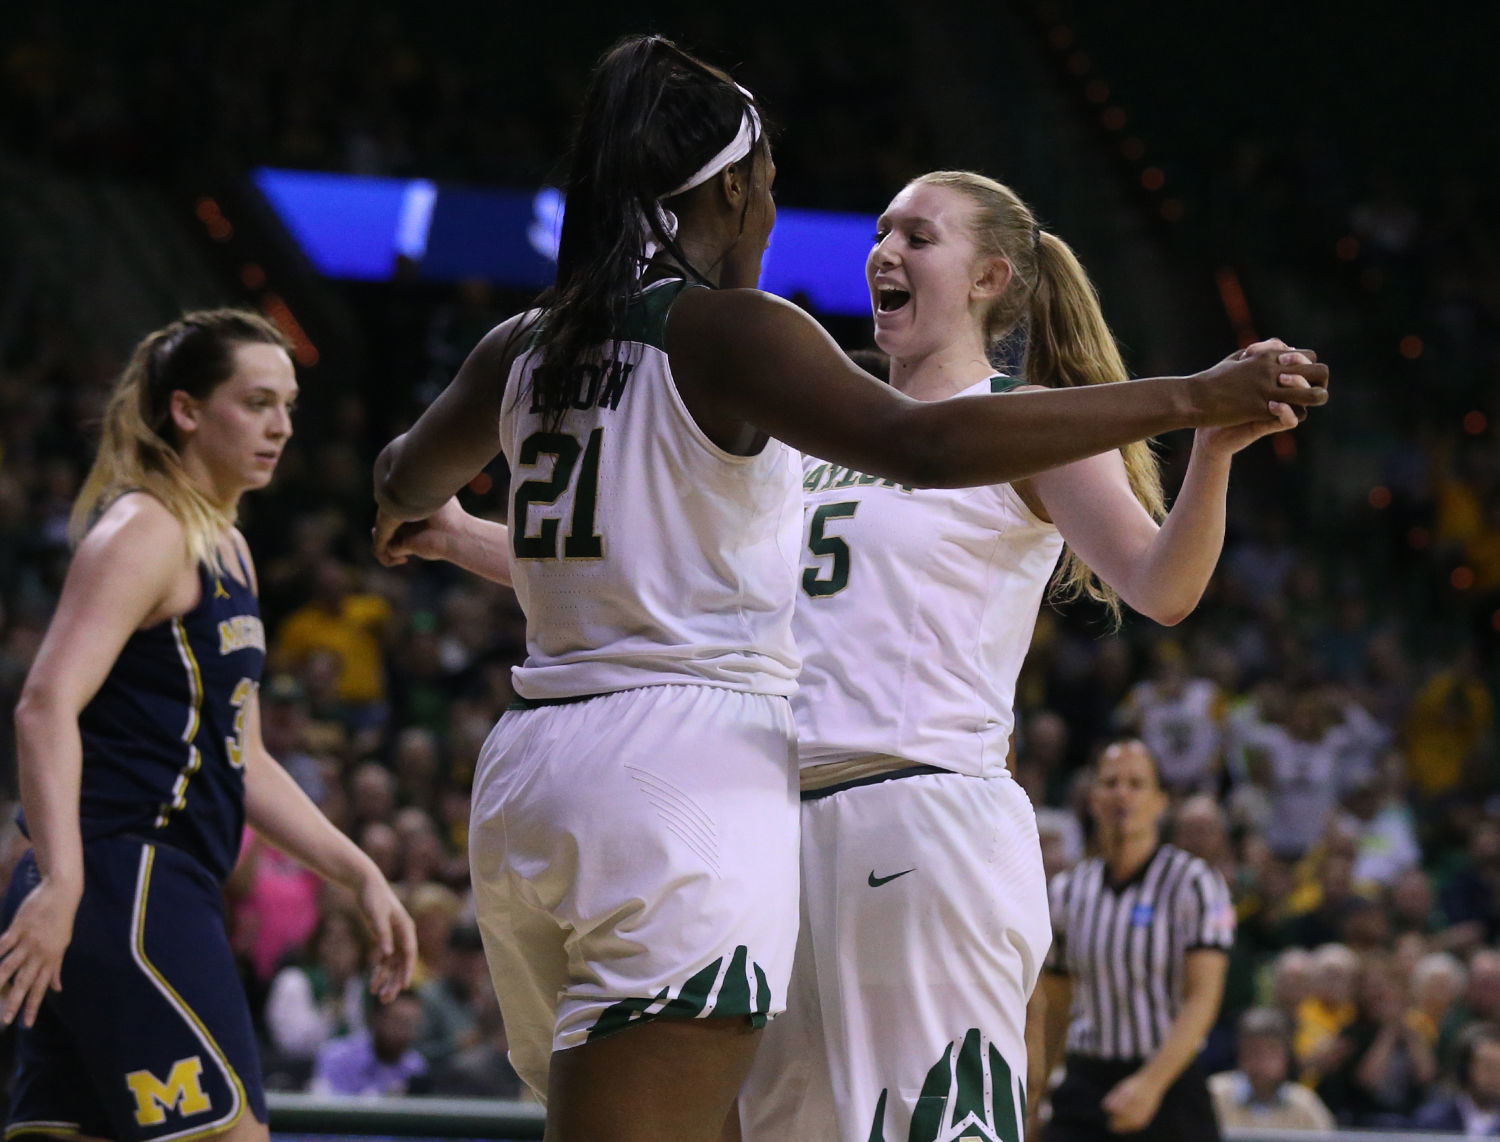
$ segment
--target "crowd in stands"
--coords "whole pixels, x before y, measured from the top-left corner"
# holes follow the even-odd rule
[[[1136,733],[1152,748],[1174,793],[1173,839],[1221,869],[1234,891],[1240,924],[1222,1016],[1204,1054],[1227,1123],[1493,1129],[1500,1118],[1500,804],[1493,705],[1500,676],[1500,405],[1500,235],[1476,188],[1455,175],[1420,198],[1372,166],[1365,181],[1319,177],[1314,150],[1279,151],[1247,140],[1234,166],[1219,224],[1250,258],[1308,278],[1347,271],[1361,311],[1389,331],[1424,331],[1425,348],[1398,377],[1368,370],[1376,397],[1339,393],[1382,448],[1358,497],[1335,502],[1308,481],[1307,459],[1259,445],[1236,492],[1224,561],[1199,612],[1170,633],[1136,618],[1114,633],[1090,610],[1044,611],[1018,689],[1016,772],[1037,806],[1049,873],[1087,852],[1086,767],[1107,739]],[[512,592],[439,565],[383,570],[369,556],[370,464],[385,429],[352,397],[318,431],[293,440],[272,490],[246,498],[244,523],[259,565],[271,656],[261,696],[266,743],[308,793],[398,883],[419,930],[420,967],[411,994],[385,1009],[370,1005],[363,984],[368,938],[347,901],[250,834],[228,889],[232,932],[258,1019],[273,1089],[518,1095],[474,922],[466,858],[469,782],[483,740],[512,697],[509,669],[523,654],[523,622]],[[520,48],[486,65],[461,44],[428,42],[391,6],[264,4],[238,6],[213,31],[189,22],[144,40],[130,69],[96,47],[110,26],[75,39],[55,4],[0,47],[0,147],[76,169],[139,172],[189,151],[215,159],[506,182],[549,174],[589,60],[551,50],[560,11],[505,8],[506,17],[536,22]],[[67,565],[66,514],[90,458],[89,428],[120,360],[82,351],[75,331],[39,320],[0,348],[0,783],[14,796],[12,710]],[[897,114],[877,85],[858,115],[819,95],[845,68],[876,69],[888,46],[859,22],[785,40],[747,30],[743,71],[773,107],[825,108],[786,136],[783,169],[807,205],[867,206],[929,161],[916,122],[894,139],[871,125]],[[506,301],[473,287],[417,306],[400,353],[415,386],[446,376]],[[1338,463],[1340,405],[1290,439]],[[514,102],[492,69],[526,69],[536,98]],[[179,62],[194,70],[202,105],[181,113]],[[502,485],[470,496],[472,509],[504,514]],[[1393,409],[1380,402],[1417,380],[1425,397]],[[355,47],[328,64],[319,48],[346,31]],[[1344,260],[1312,266],[1310,231]],[[10,834],[0,869],[6,876],[25,841]],[[816,140],[840,132],[854,141],[831,156]],[[700,43],[725,35],[705,9]],[[1286,194],[1316,178],[1317,194]]]

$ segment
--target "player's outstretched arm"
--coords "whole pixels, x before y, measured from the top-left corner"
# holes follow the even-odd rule
[[[77,717],[102,684],[130,635],[161,610],[177,577],[190,564],[180,523],[156,500],[143,494],[117,500],[84,539],[71,562],[56,610],[26,680],[16,712],[19,787],[40,878],[0,940],[0,1002],[7,1025],[24,1009],[26,1025],[31,1026],[48,987],[61,990],[61,967],[84,886],[83,853],[79,815],[83,752]]]
[[[690,290],[675,302],[668,321],[667,342],[674,375],[689,407],[707,430],[730,419],[750,424],[804,451],[868,473],[926,486],[965,486],[1008,482],[1177,428],[1278,421],[1272,402],[1307,408],[1326,403],[1328,370],[1322,364],[1279,364],[1275,352],[1236,353],[1199,374],[999,396],[979,396],[934,402],[915,401],[878,382],[852,363],[819,325],[795,306],[755,290]],[[1310,389],[1286,388],[1278,379],[1283,372],[1307,378]]]
[[[507,525],[475,516],[463,510],[455,497],[425,519],[398,523],[388,531],[389,538],[381,545],[382,530],[379,520],[374,530],[377,556],[384,566],[399,566],[413,556],[426,560],[448,561],[474,574],[505,586],[512,586],[510,533]]]
[[[1038,474],[1029,484],[1071,549],[1134,610],[1164,625],[1176,625],[1195,609],[1213,574],[1222,550],[1228,486],[1234,454],[1262,436],[1296,427],[1298,422],[1291,406],[1279,404],[1278,419],[1198,430],[1185,479],[1167,517],[1159,526],[1131,491],[1123,459],[1117,450]],[[1277,340],[1251,346],[1247,352],[1275,349],[1288,364],[1310,363],[1310,354],[1288,348]],[[1305,383],[1300,375],[1286,374],[1282,380],[1290,386]]]
[[[417,960],[414,924],[374,862],[347,836],[336,828],[263,746],[257,694],[246,704],[245,757],[246,808],[247,823],[267,841],[324,877],[353,891],[376,942],[377,951],[369,988],[387,1003],[409,984]]]

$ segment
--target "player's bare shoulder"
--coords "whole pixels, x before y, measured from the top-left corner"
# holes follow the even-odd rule
[[[145,491],[130,491],[117,498],[103,512],[79,543],[69,570],[69,578],[88,594],[102,592],[107,581],[112,594],[123,589],[134,597],[151,600],[149,622],[192,608],[199,588],[183,524],[158,498]]]

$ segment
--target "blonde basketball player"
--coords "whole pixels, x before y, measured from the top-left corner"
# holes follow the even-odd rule
[[[1274,353],[1227,360],[1204,374],[1097,389],[978,398],[965,410],[908,399],[855,369],[809,316],[753,288],[774,219],[773,164],[753,98],[725,76],[657,37],[632,37],[607,54],[594,73],[575,139],[556,285],[541,313],[505,322],[482,341],[449,388],[377,461],[377,553],[399,560],[406,538],[502,450],[511,469],[509,552],[482,560],[485,574],[511,574],[527,619],[528,658],[514,676],[522,707],[506,714],[487,742],[476,776],[470,845],[479,917],[518,1072],[548,1103],[548,1139],[705,1142],[720,1136],[766,1020],[783,1008],[797,928],[797,796],[790,696],[799,664],[790,631],[801,524],[800,460],[782,441],[906,483],[983,484],[1019,477],[1178,425],[1277,421],[1271,402],[1323,403],[1324,391],[1282,387]]]
[[[1021,480],[975,489],[925,489],[850,467],[805,457],[803,566],[793,630],[805,661],[793,707],[798,726],[802,798],[802,927],[785,1015],[770,1027],[740,1102],[745,1142],[817,1138],[853,1142],[1017,1139],[1023,1126],[1027,1074],[1026,1009],[1050,941],[1046,887],[1032,805],[1006,768],[1015,683],[1047,583],[1064,552],[1059,594],[1086,593],[1174,624],[1194,608],[1220,554],[1230,457],[1257,437],[1295,425],[1293,411],[1283,406],[1281,420],[1199,431],[1183,489],[1165,521],[1156,466],[1144,442]],[[980,395],[1118,381],[1126,373],[1083,268],[1060,238],[1040,231],[1026,205],[1006,187],[970,172],[937,172],[908,184],[881,217],[867,267],[877,343],[891,358],[891,384],[912,399],[965,407]],[[1019,328],[1029,337],[1023,378],[997,377],[986,359],[995,342]]]

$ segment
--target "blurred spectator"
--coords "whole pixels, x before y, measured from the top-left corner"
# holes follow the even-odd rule
[[[374,823],[390,823],[394,817],[397,801],[395,780],[390,771],[376,761],[367,761],[357,766],[350,779],[350,809],[353,827],[359,827]]]
[[[1469,960],[1467,983],[1461,999],[1450,1007],[1448,1016],[1439,1030],[1439,1052],[1441,1057],[1450,1059],[1466,1026],[1481,1022],[1500,1025],[1500,950],[1484,948],[1474,952]]]
[[[1353,1022],[1358,1013],[1355,997],[1360,967],[1358,957],[1348,948],[1338,944],[1326,944],[1311,954],[1309,994],[1297,1004],[1293,1039],[1294,1053],[1306,1079],[1314,1083],[1338,1062],[1335,1046],[1342,1031]]]
[[[1289,1080],[1291,1056],[1289,1028],[1283,1016],[1273,1009],[1259,1008],[1245,1012],[1239,1022],[1237,1040],[1238,1070],[1214,1075],[1208,1081],[1220,1128],[1331,1131],[1334,1127],[1333,1117],[1314,1091]]]
[[[1376,771],[1354,781],[1344,794],[1342,814],[1337,818],[1341,827],[1355,837],[1358,848],[1352,875],[1357,883],[1388,886],[1421,863],[1421,854],[1414,817],[1402,790],[1402,758],[1396,754],[1390,754],[1377,765]]]
[[[1238,880],[1237,865],[1229,834],[1227,818],[1216,800],[1208,795],[1195,795],[1183,801],[1173,816],[1172,844],[1206,861],[1232,885]]]
[[[394,826],[401,843],[403,883],[413,889],[427,882],[443,882],[455,878],[456,866],[451,866],[431,816],[423,809],[410,806],[396,813]]]
[[[1352,874],[1354,863],[1348,838],[1331,830],[1316,863],[1316,882],[1294,900],[1282,934],[1282,942],[1303,947],[1313,947],[1342,942],[1345,917],[1357,900]]]
[[[267,999],[265,1014],[267,1034],[276,1058],[269,1070],[287,1067],[300,1071],[304,1080],[318,1051],[329,1041],[364,1029],[369,938],[357,913],[342,907],[328,907],[320,917],[300,963],[284,967],[276,974]]]
[[[451,934],[461,912],[461,901],[453,891],[439,884],[423,883],[412,888],[406,902],[416,930],[418,959],[412,985],[419,987],[432,980],[442,971],[447,960]]]
[[[1458,860],[1439,892],[1440,907],[1446,919],[1453,925],[1472,924],[1478,926],[1485,939],[1493,939],[1500,934],[1500,822],[1481,820],[1474,825],[1468,835],[1466,851]]]
[[[320,878],[246,827],[240,855],[226,892],[230,899],[233,926],[239,946],[246,949],[255,978],[266,984],[288,953],[301,948],[319,923],[319,898],[322,887]]]
[[[1435,1048],[1439,1047],[1441,1033],[1466,988],[1467,972],[1462,962],[1449,952],[1432,952],[1419,959],[1411,973],[1410,984],[1413,1017],[1427,1042]],[[1441,1052],[1438,1061],[1444,1061]]]
[[[1416,694],[1406,721],[1405,732],[1408,766],[1416,793],[1430,800],[1458,793],[1473,776],[1479,751],[1492,725],[1492,704],[1490,692],[1476,673],[1473,652],[1464,652],[1453,665],[1432,675]]]
[[[479,1041],[476,1024],[481,995],[492,989],[479,930],[473,925],[461,924],[452,928],[440,971],[418,989],[424,1010],[424,1028],[416,1047],[434,1068],[449,1059],[454,1053]]]
[[[1407,998],[1387,959],[1376,955],[1367,958],[1360,971],[1356,1017],[1339,1032],[1332,1047],[1324,1053],[1323,1074],[1316,1089],[1340,1124],[1376,1128],[1398,1128],[1408,1124],[1437,1075],[1436,1057],[1410,1014]]]
[[[1298,1014],[1302,1003],[1313,995],[1315,962],[1311,953],[1299,948],[1289,948],[1279,954],[1272,964],[1270,988],[1271,1006],[1286,1020],[1288,1027],[1295,1031],[1298,1026]]]
[[[1435,1096],[1418,1110],[1412,1122],[1415,1129],[1456,1133],[1469,1137],[1500,1137],[1500,1026],[1482,1022],[1468,1029],[1460,1042],[1454,1068],[1453,1092]]]
[[[391,688],[392,713],[395,724],[436,734],[446,727],[455,684],[455,674],[444,661],[443,645],[436,617],[430,612],[422,611],[411,615],[399,649],[393,657]]]
[[[357,833],[358,844],[371,858],[386,879],[394,883],[401,879],[402,867],[401,841],[399,835],[392,826],[382,821],[372,821]]]
[[[403,991],[390,1004],[370,1003],[368,1029],[326,1042],[318,1051],[309,1090],[313,1093],[368,1096],[424,1093],[428,1085],[428,1065],[414,1045],[422,1028],[423,1011],[420,999],[413,991]]]
[[[395,798],[403,805],[418,807],[431,813],[436,809],[437,792],[440,786],[440,748],[437,734],[433,730],[411,725],[396,736],[392,765],[395,776]]]
[[[524,1097],[526,1093],[508,1058],[508,1044],[502,1015],[493,991],[487,984],[476,990],[474,1001],[474,1041],[453,1053],[433,1075],[432,1093],[460,1097],[515,1099]]]
[[[1469,951],[1480,943],[1483,937],[1483,926],[1473,921],[1451,924],[1436,901],[1430,876],[1420,868],[1412,868],[1399,876],[1388,891],[1388,906],[1393,933],[1398,936],[1409,932],[1421,936],[1426,944],[1436,949]]]
[[[292,675],[276,674],[263,684],[260,691],[261,724],[262,738],[267,750],[290,774],[307,795],[316,803],[322,803],[325,793],[321,770],[317,758],[309,749],[309,719],[302,687]]]
[[[1278,855],[1299,857],[1311,847],[1323,831],[1337,805],[1342,786],[1349,776],[1338,769],[1340,746],[1326,701],[1319,694],[1301,693],[1290,701],[1284,725],[1258,719],[1241,724],[1236,730],[1248,755],[1251,781],[1270,791],[1269,817],[1265,829],[1267,841]]]
[[[350,570],[334,558],[323,558],[315,568],[312,600],[289,615],[277,630],[271,654],[276,669],[300,670],[317,650],[331,652],[337,660],[336,694],[351,728],[357,731],[381,724],[385,716],[384,658],[380,639],[391,616],[390,604],[380,595],[352,590]]]
[[[1185,652],[1177,641],[1163,639],[1154,647],[1152,679],[1134,686],[1117,717],[1121,726],[1137,734],[1159,761],[1165,787],[1172,793],[1204,791],[1217,783],[1220,740],[1220,723],[1225,707],[1217,687],[1209,680],[1190,676]]]

